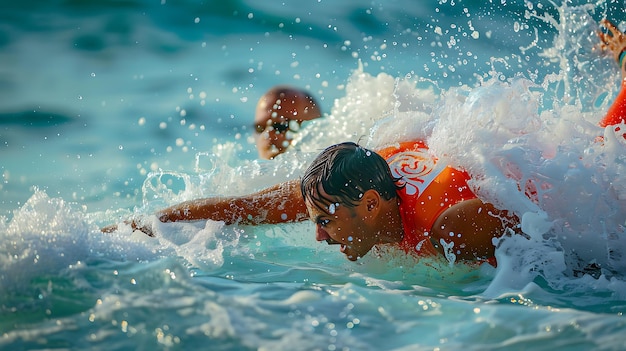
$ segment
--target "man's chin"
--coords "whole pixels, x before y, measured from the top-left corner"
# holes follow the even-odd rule
[[[347,259],[353,262],[357,261],[358,260],[358,256],[348,255],[346,255]]]
[[[348,260],[353,261],[357,261],[357,259],[361,257],[362,256],[360,256],[352,251],[352,250],[344,245],[341,245],[340,251],[345,255]]]

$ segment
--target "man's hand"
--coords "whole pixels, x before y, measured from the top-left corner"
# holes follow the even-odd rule
[[[607,29],[606,33],[601,31],[597,33],[599,37],[602,42],[601,47],[602,50],[609,50],[612,54],[615,60],[620,64],[620,68],[624,71],[624,62],[626,61],[623,56],[626,56],[626,34],[619,30],[617,26],[607,19],[602,19],[600,25]]]
[[[145,221],[134,219],[124,221],[125,224],[130,225],[133,231],[137,230],[142,232],[151,237],[155,237],[150,223],[143,223]],[[117,224],[112,224],[114,225],[110,225],[100,228],[101,232],[106,233],[111,233],[116,231],[119,229]]]

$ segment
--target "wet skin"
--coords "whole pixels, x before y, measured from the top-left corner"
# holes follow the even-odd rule
[[[367,240],[372,237],[366,221],[356,213],[360,212],[358,207],[352,208],[342,205],[334,204],[330,206],[331,210],[325,212],[308,202],[307,207],[312,220],[316,226],[316,240],[321,241],[325,241],[331,245],[340,245],[340,250],[349,260],[354,261],[363,256],[372,249],[375,243],[373,240]]]
[[[316,205],[309,199],[305,200],[309,217],[316,224],[316,240],[325,241],[330,245],[336,244],[340,245],[340,250],[350,261],[355,261],[368,253],[374,245],[401,242],[403,235],[403,229],[396,199],[386,200],[382,199],[379,193],[374,190],[368,190],[363,193],[360,201],[353,205],[342,204],[335,202],[329,205],[323,204]],[[326,194],[322,191],[326,198],[333,198]]]

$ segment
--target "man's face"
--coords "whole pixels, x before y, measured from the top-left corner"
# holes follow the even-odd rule
[[[307,121],[321,117],[321,112],[319,107],[313,98],[307,93],[299,89],[282,87],[278,87],[269,91],[262,96],[257,104],[254,123],[257,136],[256,141],[260,157],[266,159],[270,159],[286,151],[303,121]]]
[[[293,134],[299,130],[301,121],[304,117],[302,112],[298,110],[304,110],[306,106],[302,106],[304,103],[301,98],[288,98],[283,95],[278,96],[264,97],[259,101],[256,109],[255,122],[256,142],[260,157],[266,159],[271,159],[287,150],[293,138]]]
[[[345,254],[349,260],[354,261],[368,253],[377,242],[377,235],[367,223],[365,219],[366,214],[363,201],[354,207],[350,207],[336,203],[326,207],[324,212],[308,200],[306,202],[309,215],[316,226],[316,240],[321,241],[325,241],[331,245],[336,244],[340,245],[340,251]]]
[[[289,120],[285,118],[279,119],[271,119],[266,120],[266,124],[260,124],[256,126],[256,142],[258,151],[261,158],[266,159],[271,159],[284,152],[290,145],[293,138],[293,132],[299,129],[299,122],[293,120]]]

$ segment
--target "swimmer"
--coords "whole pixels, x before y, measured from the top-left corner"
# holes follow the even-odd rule
[[[310,219],[316,224],[316,240],[340,245],[340,251],[350,260],[354,261],[368,253],[374,246],[390,244],[398,246],[407,252],[422,256],[443,255],[450,261],[486,261],[493,263],[494,247],[491,240],[506,233],[508,229],[517,230],[518,220],[507,213],[479,200],[465,182],[470,178],[465,172],[440,164],[428,152],[424,141],[404,143],[380,150],[380,154],[351,142],[330,146],[317,156],[300,180],[285,182],[247,196],[199,199],[186,202],[159,211],[156,215],[161,222],[204,220],[209,219],[223,221],[227,224],[268,224],[300,221]],[[140,219],[128,222],[132,228],[153,236],[151,227]],[[116,230],[116,225],[103,228],[104,233]]]
[[[314,222],[317,241],[339,246],[342,253],[353,262],[364,256],[375,246],[394,245],[409,253],[422,256],[439,255],[451,261],[487,262],[495,265],[493,239],[508,234],[519,233],[519,220],[505,211],[482,201],[467,187],[468,173],[441,163],[427,152],[427,145],[421,139],[374,151],[350,142],[333,145],[321,152],[308,168],[301,179],[278,184],[253,194],[243,196],[206,198],[181,203],[157,212],[156,217],[162,222],[205,220],[209,219],[234,224],[254,225],[293,222],[309,219]],[[620,65],[623,77],[626,78],[624,66],[625,35],[610,22],[602,21],[609,33],[600,35],[604,49],[610,50]],[[622,91],[601,123],[618,124],[624,121],[625,115],[620,108],[626,101],[623,84]],[[134,229],[153,236],[149,223],[140,218],[126,222]],[[116,224],[102,229],[103,233],[117,230]]]
[[[322,116],[319,106],[315,98],[306,92],[296,88],[285,86],[279,86],[271,89],[262,96],[258,102],[256,109],[254,123],[255,136],[257,148],[260,157],[264,159],[272,159],[278,155],[285,152],[290,145],[293,138],[292,134],[298,131],[303,121],[306,121],[318,118]]]

